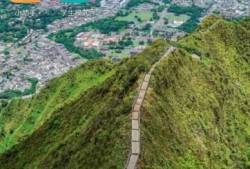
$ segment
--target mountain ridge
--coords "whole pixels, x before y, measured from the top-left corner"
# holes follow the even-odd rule
[[[180,47],[178,51],[168,58],[158,66],[152,78],[151,85],[143,107],[142,118],[142,139],[143,141],[141,158],[137,168],[180,168],[184,169],[193,168],[212,168],[217,169],[226,168],[249,168],[250,154],[249,147],[250,125],[249,127],[250,117],[249,101],[250,93],[250,81],[249,74],[250,70],[249,31],[242,26],[242,22],[248,22],[249,26],[249,20],[236,23],[221,20],[221,17],[213,16],[207,18],[195,32],[190,35],[185,37],[178,42]],[[215,23],[217,23],[203,35],[202,30],[210,27]],[[157,156],[153,153],[157,150]],[[196,57],[191,56],[195,53]]]
[[[0,158],[4,158],[5,162],[0,164],[0,167],[9,168],[82,168],[105,168],[124,167],[128,151],[130,120],[130,111],[137,87],[137,82],[144,72],[149,70],[152,64],[158,60],[161,55],[165,52],[167,45],[164,40],[159,40],[154,43],[152,47],[147,49],[137,57],[125,60],[117,65],[118,68],[112,76],[107,79],[100,85],[96,86],[82,94],[80,98],[56,110],[53,114],[44,124],[25,139],[5,152]],[[17,151],[21,154],[29,154],[29,156],[16,155],[16,153]],[[15,156],[4,155],[11,153],[15,154]],[[100,142],[105,144],[96,144]],[[118,159],[113,161],[110,159]],[[64,160],[63,165],[61,160]]]
[[[250,34],[249,27],[250,23],[248,19],[238,22],[227,22],[216,16],[212,16],[205,19],[196,31],[173,43],[178,49],[156,67],[149,84],[149,88],[142,109],[142,117],[141,154],[137,168],[219,168],[246,168],[250,166],[250,157],[249,144],[250,126],[249,101],[246,99],[250,97],[249,60],[250,55],[249,40]],[[163,40],[158,40],[149,48],[134,58],[124,60],[116,65],[100,61],[99,65],[109,64],[104,70],[97,70],[93,73],[104,72],[103,80],[82,92],[75,90],[81,93],[78,97],[64,104],[52,113],[39,128],[33,131],[13,146],[0,155],[0,168],[16,169],[53,168],[100,168],[104,169],[117,168],[124,168],[130,148],[131,108],[139,85],[144,74],[149,71],[152,65],[160,59],[172,42],[167,42]],[[87,83],[89,79],[85,81],[79,80],[80,84]],[[76,71],[72,71],[71,77],[75,76]],[[88,67],[79,72],[81,75]],[[218,24],[212,25],[218,20]],[[12,109],[7,105],[6,109]]]

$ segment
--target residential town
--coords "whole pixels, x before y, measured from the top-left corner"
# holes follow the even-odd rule
[[[73,56],[60,44],[56,44],[56,43],[45,38],[41,38],[31,46],[31,43],[26,46],[25,52],[22,52],[22,49],[16,50],[15,52],[11,50],[11,54],[6,57],[4,54],[0,54],[0,65],[1,67],[0,72],[3,76],[0,76],[0,93],[8,89],[13,89],[22,91],[30,87],[31,85],[28,80],[30,78],[37,78],[39,81],[40,88],[44,86],[47,81],[62,74],[66,72],[70,69],[84,62],[84,60]]]

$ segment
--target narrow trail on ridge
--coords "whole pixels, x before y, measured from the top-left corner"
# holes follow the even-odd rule
[[[144,100],[148,87],[151,76],[151,75],[155,69],[155,68],[161,61],[172,53],[172,52],[176,50],[176,48],[174,47],[170,47],[162,57],[153,65],[152,66],[149,72],[145,75],[140,87],[139,91],[134,103],[132,110],[132,119],[131,138],[131,148],[127,165],[126,166],[127,169],[135,169],[139,157],[140,151],[140,110]]]

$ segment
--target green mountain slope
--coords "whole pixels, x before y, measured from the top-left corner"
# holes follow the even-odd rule
[[[244,169],[250,168],[250,62],[250,24],[249,19],[239,23],[225,22],[221,18],[213,16],[206,19],[202,24],[197,31],[179,41],[180,49],[158,66],[151,80],[151,86],[148,93],[143,107],[142,128],[142,148],[141,159],[139,163],[139,168],[176,169]],[[197,55],[200,55],[201,60],[197,59]],[[191,56],[196,53],[195,57]]]
[[[104,66],[111,63],[104,63],[100,61],[102,65],[95,65],[87,67],[92,68],[98,72],[98,69],[105,69],[102,67],[107,67],[102,81],[96,82],[100,85],[94,85],[86,90],[82,91],[75,91],[81,96],[72,98],[67,102],[56,109],[52,108],[62,100],[60,96],[67,92],[68,88],[61,90],[57,88],[53,91],[46,94],[45,90],[41,91],[41,95],[44,94],[46,99],[51,98],[49,102],[42,100],[38,100],[47,104],[53,103],[50,108],[49,118],[36,130],[30,135],[19,143],[3,153],[0,157],[0,168],[17,169],[33,169],[37,168],[46,169],[64,168],[68,169],[87,168],[101,168],[105,169],[118,168],[124,168],[129,149],[130,121],[130,112],[136,93],[139,84],[138,81],[142,76],[146,72],[150,69],[151,65],[159,59],[167,49],[166,41],[160,40],[153,44],[151,48],[147,49],[136,58],[128,59],[116,65],[111,66],[113,71],[109,72],[110,66]],[[60,92],[54,100],[49,93],[56,93]],[[65,84],[60,77],[55,83]],[[74,69],[68,77],[76,77]],[[14,105],[21,111],[25,112],[25,108]],[[89,79],[81,82],[82,84],[89,83]],[[12,110],[14,106],[10,105],[6,109]],[[30,113],[36,115],[36,109]],[[63,97],[64,99],[69,97]]]
[[[86,64],[68,72],[68,73],[62,76],[63,77],[56,78],[49,82],[47,86],[37,95],[36,95],[31,99],[27,99],[23,100],[19,99],[13,101],[7,106],[0,109],[0,152],[3,152],[14,144],[18,142],[18,140],[31,133],[34,129],[38,128],[51,116],[52,112],[61,107],[66,103],[71,101],[79,97],[81,93],[97,85],[102,82],[113,74],[114,74],[113,68],[113,64],[108,61],[101,60],[99,61],[91,61]]]
[[[223,169],[245,169],[250,167],[250,54],[250,18],[240,22],[227,22],[216,16],[206,18],[195,32],[185,37],[175,44],[179,49],[158,65],[155,70],[150,81],[150,86],[142,110],[141,156],[137,168],[158,169]],[[37,95],[28,100],[15,100],[8,104],[4,103],[0,111],[0,123],[1,131],[0,142],[2,154],[0,154],[0,168],[7,169],[120,169],[124,168],[130,148],[131,110],[139,86],[143,76],[151,67],[165,52],[169,46],[165,41],[159,40],[135,58],[125,59],[120,63],[114,64],[106,60],[92,61],[64,75],[49,82],[48,86]]]

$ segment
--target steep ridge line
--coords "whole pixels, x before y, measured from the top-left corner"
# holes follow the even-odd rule
[[[151,75],[155,69],[156,66],[166,57],[176,50],[176,48],[174,47],[170,47],[162,57],[152,66],[150,70],[144,77],[143,82],[142,82],[139,90],[138,95],[135,100],[134,104],[132,108],[132,120],[131,139],[131,149],[128,159],[129,157],[128,162],[126,168],[129,169],[135,169],[139,157],[140,151],[140,110],[144,100],[148,87],[151,76]]]
[[[209,28],[204,31],[200,31],[200,33],[204,35],[208,33],[210,31],[222,21],[223,20],[219,19],[217,21],[212,24]]]

